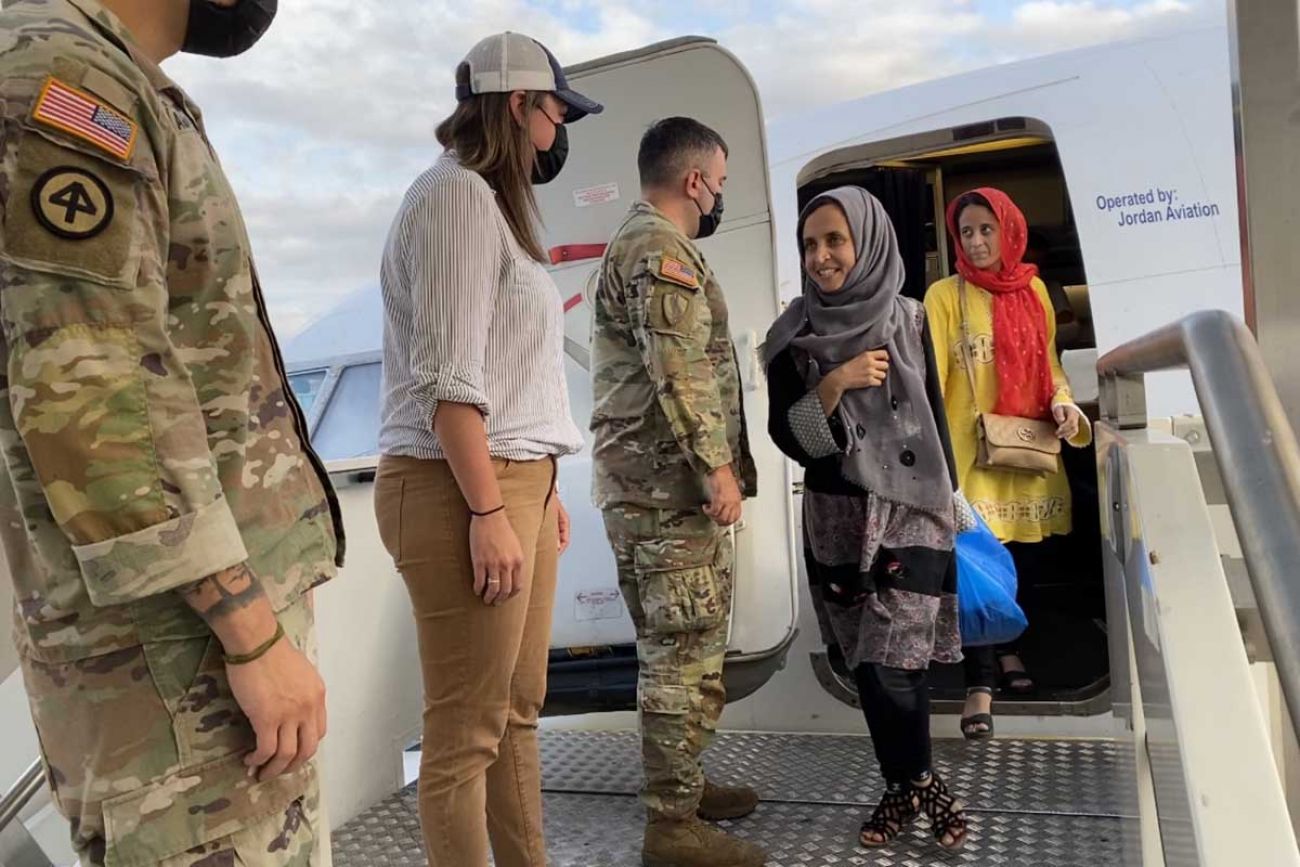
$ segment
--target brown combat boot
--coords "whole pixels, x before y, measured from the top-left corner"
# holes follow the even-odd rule
[[[706,779],[703,794],[698,810],[699,818],[716,821],[741,818],[754,812],[759,802],[758,794],[750,787],[733,787],[716,785]]]
[[[766,853],[756,845],[740,840],[697,818],[676,819],[654,816],[648,822],[644,838],[642,860],[643,867],[762,867],[766,862]]]

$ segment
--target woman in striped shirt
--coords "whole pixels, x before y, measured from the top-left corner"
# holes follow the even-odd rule
[[[579,451],[583,438],[570,416],[563,370],[563,313],[558,291],[544,267],[532,184],[552,180],[567,156],[566,125],[602,107],[569,90],[559,63],[539,42],[505,32],[480,41],[457,70],[457,109],[437,130],[445,152],[409,189],[389,235],[381,275],[385,311],[383,416],[375,504],[381,535],[407,586],[416,618],[425,694],[420,810],[429,863],[435,867],[487,867],[489,840],[498,867],[541,867],[545,864],[536,723],[544,697],[551,616],[559,556],[568,544],[568,519],[555,494],[556,458]]]

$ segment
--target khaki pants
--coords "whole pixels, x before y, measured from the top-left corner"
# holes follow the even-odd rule
[[[550,629],[558,563],[558,523],[554,499],[555,461],[493,461],[508,516],[525,553],[524,591],[501,606],[488,606],[474,594],[469,539],[470,514],[447,462],[387,456],[381,459],[376,482],[375,504],[381,536],[406,583],[416,620],[425,694],[422,758],[419,785],[420,816],[431,867],[487,867],[489,840],[497,867],[544,867],[545,861],[536,721],[545,696]]]
[[[641,799],[651,813],[676,819],[694,815],[704,792],[704,776],[698,759],[713,737],[725,700],[723,671],[732,588],[732,551],[729,536],[699,510],[663,510],[621,505],[604,509],[605,528],[616,558],[621,589],[636,629],[639,662],[638,703],[645,778]]]
[[[212,637],[157,641],[74,663],[50,664],[24,658],[23,672],[56,806],[71,821],[74,846],[84,867],[107,864],[223,867],[240,863],[252,867],[318,866],[326,863],[328,830],[320,820],[321,806],[315,762],[261,784],[247,776],[242,760],[256,746],[252,729],[230,692],[219,642]],[[312,610],[304,598],[277,614],[289,640],[315,660]]]

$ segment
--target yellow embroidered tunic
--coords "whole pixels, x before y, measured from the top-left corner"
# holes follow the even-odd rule
[[[958,280],[955,276],[934,283],[928,290],[925,302],[947,414],[961,491],[1003,542],[1037,542],[1049,536],[1069,534],[1072,525],[1070,488],[1058,457],[1058,472],[1046,477],[977,467],[977,414],[994,410],[998,395],[992,315],[992,294],[977,286],[967,283],[967,302],[975,372],[975,401],[965,369]],[[1053,406],[1073,403],[1073,396],[1057,355],[1055,318],[1044,284],[1035,277],[1033,284],[1047,318],[1048,353],[1055,387]],[[1091,430],[1082,419],[1080,429],[1069,445],[1082,447],[1091,443]]]

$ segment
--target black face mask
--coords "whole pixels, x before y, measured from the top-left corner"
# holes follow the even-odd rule
[[[715,201],[711,210],[707,213],[700,207],[698,199],[695,203],[701,214],[696,239],[704,239],[715,233],[721,221],[724,209],[723,196],[722,191],[713,194]]]
[[[532,184],[537,185],[546,184],[555,179],[564,167],[569,151],[569,144],[566,126],[557,124],[555,139],[550,149],[544,151],[536,150],[536,158],[532,175]]]
[[[190,0],[187,34],[182,48],[183,52],[222,58],[238,55],[252,47],[264,34],[270,26],[277,12],[278,0],[240,0],[231,8],[220,7],[209,0]]]

